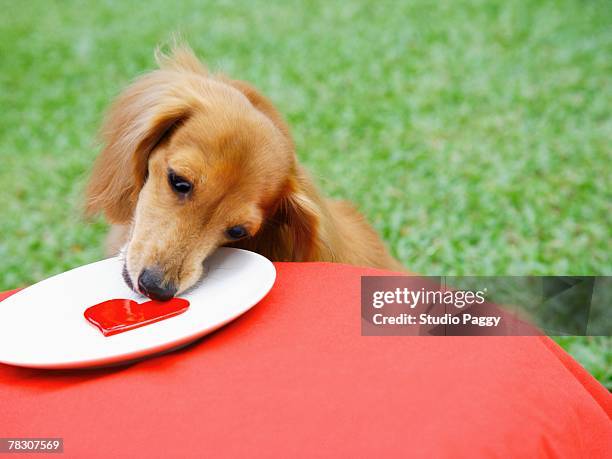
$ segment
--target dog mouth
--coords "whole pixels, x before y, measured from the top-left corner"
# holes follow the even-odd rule
[[[131,290],[136,291],[133,284],[130,276],[127,269],[127,264],[125,263],[123,264],[122,275],[124,280],[127,285]]]
[[[209,267],[206,262],[206,258],[202,263],[202,272],[200,276],[196,282],[192,285],[183,291],[182,293],[187,293],[197,288],[204,280],[209,270]],[[138,294],[142,294],[144,293],[135,288],[128,270],[127,266],[127,262],[124,261],[122,269],[122,276],[127,286],[133,291]]]

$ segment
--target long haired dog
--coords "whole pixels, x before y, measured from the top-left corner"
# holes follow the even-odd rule
[[[157,54],[159,68],[139,78],[119,96],[110,109],[101,132],[103,148],[94,166],[88,187],[87,213],[103,212],[112,226],[110,250],[124,246],[124,278],[130,287],[154,299],[166,300],[194,285],[203,274],[203,261],[219,246],[239,247],[257,252],[274,261],[328,261],[400,270],[402,266],[390,256],[381,240],[360,214],[349,203],[324,199],[297,160],[289,129],[271,102],[249,84],[209,73],[188,47],[178,46],[168,55]]]

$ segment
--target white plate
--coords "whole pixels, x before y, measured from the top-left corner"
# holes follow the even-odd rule
[[[133,360],[184,346],[226,324],[246,312],[263,298],[274,284],[276,273],[272,263],[260,255],[240,249],[220,248],[207,261],[208,273],[198,287],[180,296],[190,301],[189,309],[180,315],[122,333],[106,337],[83,317],[85,309],[106,300],[117,298],[133,299],[140,302],[149,300],[129,290],[121,276],[122,267],[119,258],[112,258],[83,266],[47,279],[27,288],[0,302],[0,362],[18,366],[55,369],[105,366]]]

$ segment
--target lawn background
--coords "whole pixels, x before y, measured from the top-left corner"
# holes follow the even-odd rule
[[[129,81],[153,67],[152,49],[178,31],[212,67],[254,83],[275,102],[291,124],[300,156],[328,194],[354,200],[388,242],[394,254],[412,271],[433,275],[610,274],[611,206],[612,7],[605,1],[543,1],[277,2],[248,0],[219,2],[39,1],[18,2],[2,0],[0,22],[0,206],[0,290],[24,286],[64,270],[102,258],[102,243],[107,226],[100,220],[85,222],[80,215],[85,178],[98,149],[93,139],[105,106]],[[610,338],[564,338],[560,342],[603,382],[612,388]]]

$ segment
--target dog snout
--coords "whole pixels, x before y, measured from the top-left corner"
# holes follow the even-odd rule
[[[122,276],[127,286],[132,290],[134,290],[134,287],[127,268],[127,265],[124,263],[122,271]]]
[[[171,282],[164,282],[163,273],[159,268],[145,268],[138,277],[138,286],[141,293],[154,300],[159,301],[168,301],[177,293],[177,287]]]

